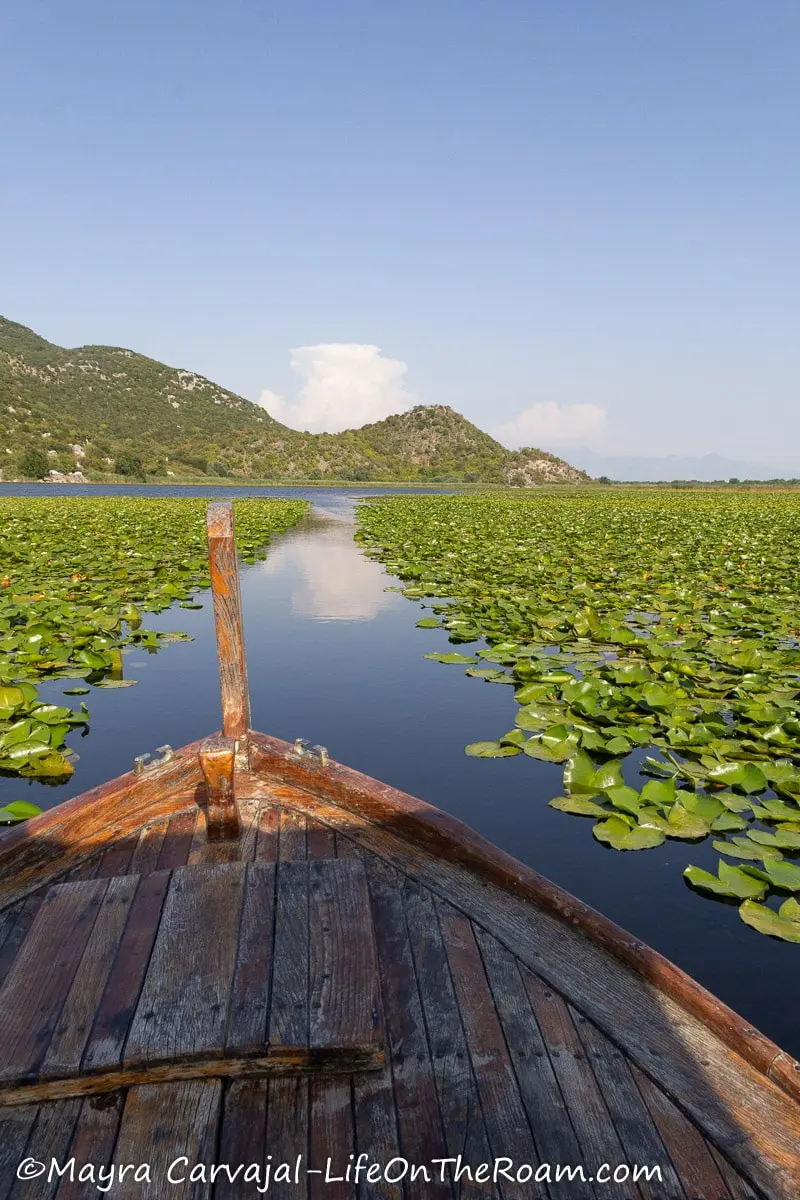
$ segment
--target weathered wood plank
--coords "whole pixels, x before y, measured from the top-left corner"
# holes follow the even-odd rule
[[[520,1095],[531,1126],[539,1158],[543,1163],[580,1164],[586,1161],[573,1128],[573,1124],[539,1027],[531,1007],[530,1000],[515,957],[509,951],[483,930],[476,928],[475,933],[519,1088]],[[549,1192],[553,1199],[574,1200],[576,1183],[563,1180],[550,1183]],[[597,1195],[589,1182],[580,1185],[586,1200]]]
[[[581,1161],[585,1163],[592,1175],[604,1163],[617,1164],[625,1161],[622,1145],[584,1050],[564,999],[530,970],[523,969],[522,977],[581,1149]],[[611,1181],[603,1184],[603,1195],[616,1200],[630,1200],[641,1195],[638,1188],[629,1184],[619,1185]]]
[[[162,1063],[170,1059],[221,1056],[223,1052],[242,904],[244,865],[226,864],[205,869],[185,868],[174,870],[162,913],[160,926],[124,1052],[124,1063],[129,1066]]]
[[[83,1069],[89,1071],[106,1069],[121,1065],[124,1043],[138,1000],[158,928],[163,904],[170,878],[169,872],[162,871],[140,876],[116,959],[111,969],[82,1061]]]
[[[142,829],[135,849],[132,856],[129,869],[130,873],[144,875],[155,871],[169,824],[168,817],[151,822]]]
[[[266,1045],[273,952],[273,922],[275,901],[276,869],[275,864],[258,862],[247,865],[244,885],[243,902],[232,994],[225,1041],[226,1053],[264,1053]]]
[[[235,738],[217,734],[204,740],[199,751],[200,766],[206,783],[206,835],[209,843],[234,840],[240,836],[240,823],[234,791],[234,773],[236,746]]]
[[[384,1060],[385,1046],[379,989],[378,968],[369,893],[363,864],[355,860],[328,859],[309,861],[309,935],[310,949],[309,972],[309,1045],[311,1052],[320,1047],[346,1046],[360,1049],[376,1062]]]
[[[20,901],[5,913],[8,923],[6,934],[0,953],[0,985],[1,987],[32,925],[41,905],[43,897],[39,895],[34,895],[25,900]]]
[[[171,817],[164,838],[155,867],[156,871],[169,870],[186,865],[191,845],[198,814],[197,809],[193,808],[177,814]]]
[[[37,1105],[0,1110],[0,1200],[7,1200],[16,1180],[16,1172],[25,1155],[25,1150],[39,1110]]]
[[[634,1079],[625,1055],[591,1023],[581,1014],[570,1008],[571,1015],[625,1152],[625,1161],[630,1164],[659,1166],[662,1179],[651,1182],[639,1181],[639,1188],[645,1200],[691,1200],[686,1194]]]
[[[306,861],[292,862],[280,861],[277,871],[277,886],[272,991],[269,1026],[269,1045],[307,1047],[309,1034],[309,1007],[308,1002],[309,958],[308,865]]]
[[[56,1193],[57,1200],[85,1200],[92,1190],[97,1190],[100,1168],[108,1168],[111,1163],[120,1123],[124,1100],[124,1093],[117,1091],[102,1096],[87,1098],[82,1103],[67,1156],[75,1159],[75,1178],[63,1177]],[[79,1180],[78,1175],[84,1164],[91,1164],[95,1169],[95,1184],[88,1184]]]
[[[641,1093],[688,1196],[693,1200],[698,1196],[702,1200],[728,1200],[728,1192],[715,1162],[701,1133],[678,1109],[667,1096],[640,1071],[634,1068],[634,1074]]]
[[[426,1163],[440,1155],[445,1142],[422,1009],[408,934],[399,876],[376,859],[368,857],[365,863],[374,918],[386,1028],[391,1060],[399,1134],[404,1156],[411,1162]],[[446,1197],[451,1195],[451,1188],[437,1179],[427,1182],[418,1178],[414,1183],[406,1180],[405,1189],[408,1196]],[[357,861],[342,859],[335,861],[339,869],[358,865]]]
[[[759,1200],[755,1192],[742,1178],[715,1146],[707,1142],[709,1150],[730,1194],[730,1200]]]
[[[126,874],[129,870],[133,854],[136,849],[140,834],[132,834],[121,839],[107,850],[100,858],[96,877],[105,878]]]
[[[57,1077],[78,1071],[90,1035],[97,1010],[117,954],[138,883],[138,876],[115,876],[110,879],[82,958],[63,1006],[41,1067],[41,1077]]]
[[[218,1177],[214,1190],[214,1200],[251,1200],[259,1183],[242,1179],[247,1167],[255,1162],[263,1168],[267,1160],[266,1131],[267,1079],[262,1079],[234,1080],[225,1091],[217,1160],[230,1166],[233,1174],[239,1166],[246,1168],[235,1178],[229,1179],[223,1174]]]
[[[306,818],[304,814],[290,808],[282,807],[280,811],[280,819],[278,851],[280,862],[303,860],[307,858],[306,830]]]
[[[255,854],[256,860],[275,862],[278,858],[278,843],[280,816],[280,807],[269,805],[261,808],[258,819],[258,829]]]
[[[308,1162],[309,1130],[309,1082],[307,1078],[270,1079],[268,1086],[266,1137],[267,1153],[272,1156],[271,1165],[273,1176],[270,1192],[280,1200],[295,1200],[308,1194],[308,1180],[305,1169]],[[286,1164],[288,1179],[279,1178],[281,1164]]]
[[[505,1041],[470,921],[450,904],[437,900],[441,929],[475,1074],[490,1146],[494,1157],[509,1157],[516,1163],[540,1164],[525,1110],[520,1097]]]
[[[322,1171],[321,1175],[309,1174],[309,1200],[353,1200],[356,1194],[355,1185],[337,1178],[344,1175],[355,1149],[352,1101],[352,1080],[348,1077],[332,1080],[312,1079],[310,1083],[310,1131],[309,1164],[312,1171]]]
[[[390,1067],[380,1070],[356,1075],[353,1080],[354,1114],[356,1153],[368,1155],[370,1162],[386,1163],[401,1154],[396,1110],[393,1092],[393,1079]],[[359,1200],[403,1200],[404,1193],[401,1185],[380,1180],[368,1183],[361,1182],[358,1190]]]
[[[43,1200],[54,1196],[60,1183],[59,1177],[49,1178],[49,1170],[52,1160],[62,1163],[68,1158],[69,1149],[82,1101],[73,1099],[40,1106],[37,1119],[29,1137],[24,1155],[47,1165],[47,1174],[34,1178],[16,1180],[9,1193],[9,1200]]]
[[[250,728],[250,711],[245,654],[238,563],[236,553],[233,508],[229,500],[209,504],[207,515],[208,550],[220,675],[223,733],[228,737],[245,739]]]
[[[447,1156],[454,1157],[461,1155],[463,1163],[473,1166],[491,1161],[491,1154],[479,1099],[435,907],[431,893],[405,878],[402,889],[411,949],[429,1042],[431,1062],[439,1103]],[[462,1174],[454,1191],[460,1200],[485,1200],[496,1195],[492,1182],[481,1183]]]
[[[309,820],[307,822],[307,850],[309,859],[330,859],[336,857],[336,840],[335,833],[332,829],[318,821]]]
[[[118,1163],[149,1164],[152,1182],[137,1182],[131,1174],[115,1189],[114,1200],[162,1200],[166,1195],[181,1200],[206,1200],[212,1193],[212,1183],[180,1181],[181,1176],[188,1176],[189,1169],[180,1164],[173,1172],[174,1184],[168,1180],[168,1168],[176,1159],[186,1157],[190,1168],[195,1163],[213,1163],[215,1159],[216,1133],[221,1109],[222,1085],[220,1079],[139,1086],[129,1091],[123,1112],[114,1158]]]
[[[0,1080],[35,1078],[45,1054],[108,886],[108,880],[92,880],[56,886],[49,890],[7,976],[0,995]]]

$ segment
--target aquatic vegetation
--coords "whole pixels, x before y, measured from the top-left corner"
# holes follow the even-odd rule
[[[88,723],[89,711],[83,703],[78,711],[42,701],[35,683],[43,679],[74,679],[82,683],[66,690],[69,695],[87,694],[86,683],[101,687],[124,687],[136,681],[123,679],[123,647],[133,642],[151,651],[186,636],[147,629],[142,622],[144,612],[159,612],[176,603],[195,609],[198,589],[208,587],[205,532],[206,501],[199,498],[0,498],[0,771],[54,782],[68,777],[73,769],[65,738],[72,728]],[[246,563],[263,556],[270,537],[294,524],[308,508],[304,501],[245,499],[235,502],[238,547]],[[0,811],[0,823],[31,815],[13,804]]]
[[[465,748],[472,757],[528,757],[564,766],[563,795],[550,801],[559,810],[594,819],[594,837],[616,850],[644,850],[672,838],[695,842],[708,837],[722,858],[717,876],[690,865],[684,877],[699,892],[741,902],[740,916],[756,930],[799,941],[797,910],[784,904],[778,912],[756,901],[783,892],[800,893],[800,824],[800,501],[790,493],[729,493],[603,489],[524,496],[377,497],[360,505],[358,541],[404,581],[406,596],[426,603],[435,614],[417,622],[424,629],[439,627],[470,653],[428,654],[442,663],[472,663],[466,674],[514,687],[513,729]]]

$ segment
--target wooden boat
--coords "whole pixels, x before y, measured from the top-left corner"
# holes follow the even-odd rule
[[[251,732],[231,507],[215,503],[208,512],[209,549],[222,684],[222,733],[159,757],[24,824],[0,844],[0,1198],[95,1196],[103,1171],[113,1197],[251,1196],[264,1193],[316,1197],[549,1197],[553,1200],[789,1200],[800,1196],[800,1069],[795,1061],[660,955],[441,811],[330,760],[324,750]]]

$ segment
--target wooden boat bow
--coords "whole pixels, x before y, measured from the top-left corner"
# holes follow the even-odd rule
[[[208,515],[209,555],[221,676],[222,730],[141,772],[123,775],[25,823],[0,844],[0,1195],[18,1196],[9,1163],[59,1153],[166,1164],[178,1154],[250,1162],[304,1156],[312,1171],[329,1159],[346,1167],[351,1154],[423,1162],[460,1154],[476,1164],[506,1156],[516,1163],[585,1165],[587,1183],[471,1183],[470,1195],[634,1200],[796,1200],[800,1193],[800,1069],[797,1062],[661,955],[445,813],[298,744],[293,745],[252,731],[231,505],[213,504]],[[364,1191],[363,1180],[343,1179],[332,1189],[311,1173],[293,1193],[312,1196],[401,1195],[398,1187]],[[660,1181],[591,1182],[602,1163],[659,1165]],[[161,1183],[148,1195],[248,1195],[205,1182],[192,1190]],[[433,1180],[408,1195],[453,1196],[453,1184]]]

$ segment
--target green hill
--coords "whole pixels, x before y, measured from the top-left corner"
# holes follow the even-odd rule
[[[553,455],[533,449],[511,452],[447,406],[420,406],[377,423],[341,433],[310,435],[279,424],[261,407],[190,371],[177,369],[120,347],[86,346],[69,350],[52,344],[24,326],[0,317],[0,469],[5,480],[40,474],[43,469],[82,473],[89,480],[135,471],[137,460],[148,474],[158,476],[228,475],[244,478],[273,479],[431,481],[443,480],[530,485],[547,482],[583,483],[588,477]]]

